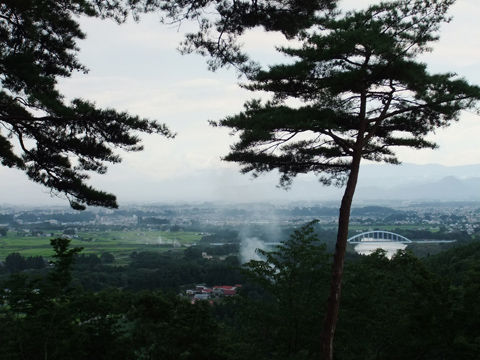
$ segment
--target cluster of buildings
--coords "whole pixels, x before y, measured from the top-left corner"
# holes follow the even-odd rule
[[[230,286],[224,285],[218,286],[208,287],[204,285],[196,285],[195,289],[190,289],[186,290],[186,295],[192,298],[192,302],[200,300],[208,300],[219,297],[225,297],[234,296],[237,294],[237,290],[243,285],[236,284],[238,285]]]

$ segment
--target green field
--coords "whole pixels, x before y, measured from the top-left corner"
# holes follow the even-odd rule
[[[113,253],[116,258],[127,257],[133,251],[163,251],[181,248],[199,242],[203,235],[197,233],[191,232],[133,231],[112,231],[104,232],[89,231],[77,233],[78,238],[72,238],[71,246],[84,247],[83,253],[93,253],[99,255],[105,251]],[[13,252],[17,252],[26,257],[28,256],[39,255],[49,258],[53,253],[50,244],[50,239],[63,235],[57,231],[52,231],[53,236],[47,237],[24,236],[19,235],[14,232],[8,232],[6,236],[0,238],[0,260],[4,260],[7,255]]]

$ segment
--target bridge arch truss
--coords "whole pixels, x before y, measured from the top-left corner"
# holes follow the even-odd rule
[[[370,243],[381,242],[406,243],[412,243],[412,241],[405,237],[401,235],[392,232],[377,230],[373,231],[370,231],[359,234],[352,237],[347,240],[350,244]]]

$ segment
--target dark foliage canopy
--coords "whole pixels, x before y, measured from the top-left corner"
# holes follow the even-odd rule
[[[345,274],[343,296],[339,322],[338,335],[335,340],[341,346],[336,346],[336,357],[343,359],[434,359],[463,358],[457,355],[452,320],[450,316],[452,310],[448,284],[429,271],[421,261],[408,251],[399,251],[389,260],[385,255],[385,251],[378,249],[369,256],[362,256],[358,262],[347,263]]]
[[[215,70],[221,67],[234,66],[240,73],[249,74],[257,68],[257,64],[242,50],[242,44],[238,41],[240,36],[247,30],[260,27],[267,31],[279,31],[288,38],[292,38],[302,30],[310,28],[315,22],[320,12],[329,12],[333,11],[338,0],[204,0],[200,1],[180,0],[173,1],[158,1],[159,8],[166,12],[164,22],[180,22],[184,20],[197,20],[199,24],[198,32],[188,34],[180,48],[183,53],[197,53],[208,58],[208,63],[210,70]]]
[[[138,256],[144,264],[129,269],[137,271],[137,277],[128,275],[128,286],[116,284],[119,288],[101,286],[105,279],[125,272],[129,267],[97,266],[92,272],[72,271],[73,263],[83,261],[81,268],[101,261],[96,255],[78,255],[80,248],[70,248],[70,240],[56,238],[50,242],[55,251],[54,265],[37,272],[23,271],[0,280],[0,319],[0,359],[28,359],[205,359],[241,360],[290,359],[314,359],[319,350],[317,333],[321,324],[322,313],[320,309],[327,292],[330,258],[314,233],[314,223],[300,228],[272,252],[259,251],[265,259],[246,263],[242,268],[249,281],[232,282],[243,284],[240,296],[211,303],[203,301],[192,304],[187,297],[177,296],[178,292],[160,293],[158,282],[152,281],[158,272],[180,284],[186,284],[186,273],[196,276],[204,271],[196,260],[179,267],[182,254],[153,252]],[[478,359],[480,331],[478,299],[480,295],[480,242],[464,245],[460,245],[426,259],[418,259],[407,251],[400,251],[389,260],[381,249],[368,256],[357,256],[348,261],[345,268],[343,300],[338,329],[336,359],[450,359],[467,360]],[[99,292],[94,292],[78,287],[78,275],[87,277]],[[133,283],[149,283],[148,291]],[[226,267],[216,269],[218,275],[226,272]],[[199,277],[191,283],[203,282]],[[21,258],[20,253],[11,257]],[[213,266],[206,262],[205,267]]]
[[[257,253],[261,256],[261,260],[252,260],[242,265],[242,272],[249,283],[256,285],[262,294],[261,299],[254,300],[252,293],[246,294],[250,300],[243,303],[238,315],[241,319],[239,323],[242,335],[251,346],[241,350],[234,358],[239,359],[317,359],[320,348],[318,338],[322,323],[323,313],[319,304],[324,304],[328,293],[328,280],[330,265],[330,255],[325,252],[326,248],[325,244],[321,244],[320,240],[315,232],[315,222],[311,222],[298,229],[286,240],[277,245],[274,251],[269,252],[258,248]]]

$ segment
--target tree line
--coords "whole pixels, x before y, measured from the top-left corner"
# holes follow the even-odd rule
[[[0,356],[4,359],[85,359],[191,359],[206,358],[230,360],[251,359],[322,359],[322,351],[318,338],[323,316],[318,307],[327,297],[332,258],[315,233],[313,224],[308,224],[296,231],[272,252],[260,251],[262,260],[252,260],[241,266],[234,260],[228,264],[241,274],[242,289],[238,296],[221,301],[200,301],[192,303],[190,298],[158,287],[131,289],[110,286],[97,291],[87,290],[75,280],[74,261],[79,259],[80,248],[69,248],[69,240],[54,238],[55,253],[53,264],[43,276],[30,276],[24,272],[14,273],[3,281],[0,293],[1,299]],[[453,248],[435,256],[419,259],[409,252],[401,251],[389,260],[381,249],[368,256],[357,256],[346,260],[344,294],[335,343],[335,359],[478,359],[479,315],[476,299],[480,296],[478,259],[480,255],[480,242]],[[141,276],[145,278],[153,271],[178,271],[163,254],[153,253],[140,256],[138,266],[142,268]],[[192,275],[202,269],[192,266]]]

